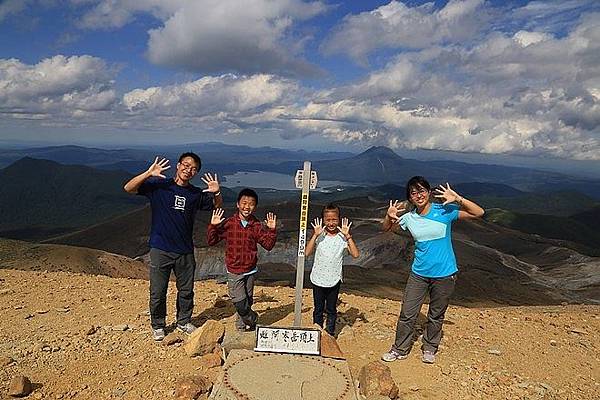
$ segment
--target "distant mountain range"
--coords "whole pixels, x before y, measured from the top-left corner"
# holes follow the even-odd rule
[[[448,182],[454,184],[474,182],[509,185],[507,195],[495,190],[495,196],[512,196],[515,190],[544,193],[562,191],[576,191],[600,201],[600,180],[582,179],[558,173],[499,165],[466,163],[454,161],[421,161],[401,157],[387,147],[373,147],[357,155],[345,152],[309,152],[301,150],[288,150],[269,147],[254,147],[229,145],[218,143],[199,143],[183,145],[161,146],[147,148],[109,150],[74,146],[60,146],[15,150],[0,150],[0,169],[25,156],[55,161],[64,164],[75,164],[110,170],[122,170],[133,174],[144,170],[155,156],[166,156],[174,164],[178,155],[185,151],[195,151],[202,157],[203,171],[213,171],[223,176],[242,171],[257,171],[276,172],[293,176],[304,160],[311,160],[320,180],[335,180],[369,186],[375,186],[390,183],[403,185],[412,176],[423,175],[433,184]]]
[[[145,202],[143,198],[129,195],[123,191],[122,186],[131,175],[122,171],[104,171],[85,166],[63,165],[53,161],[33,159],[25,157],[0,171],[0,221],[0,236],[16,238],[39,239],[69,231],[79,227],[90,225],[141,207]]]
[[[222,175],[247,170],[279,172],[292,176],[306,158],[313,158],[313,167],[318,173],[320,181],[343,181],[355,186],[330,186],[324,192],[311,192],[311,199],[318,202],[335,201],[365,197],[384,203],[389,199],[405,199],[405,180],[416,174],[424,174],[433,185],[449,181],[458,192],[477,201],[487,209],[496,208],[503,211],[486,216],[507,227],[554,238],[569,240],[591,247],[600,247],[597,236],[586,232],[596,229],[585,223],[596,218],[592,210],[599,206],[600,181],[588,181],[548,172],[494,165],[469,164],[450,161],[421,161],[402,158],[386,147],[374,147],[360,154],[293,151],[265,147],[259,148],[208,143],[189,146],[201,155],[206,168]],[[41,240],[87,228],[128,212],[145,204],[145,199],[128,195],[122,191],[122,184],[136,173],[143,171],[155,153],[176,156],[185,149],[180,146],[164,146],[155,152],[144,149],[103,150],[74,146],[58,146],[37,149],[0,151],[0,161],[31,151],[38,155],[59,159],[68,164],[78,162],[88,165],[64,165],[56,162],[25,157],[0,171],[0,184],[4,189],[0,195],[0,210],[7,216],[0,221],[0,236],[31,240]],[[262,203],[272,204],[284,201],[297,201],[298,192],[267,189],[258,189]],[[235,203],[236,191],[228,189],[229,182],[223,182],[225,200],[229,205]],[[125,170],[111,170],[126,164]],[[202,186],[202,182],[196,177],[195,184]],[[589,211],[592,215],[580,214]]]

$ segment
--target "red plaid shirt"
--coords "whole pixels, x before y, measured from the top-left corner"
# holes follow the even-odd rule
[[[241,220],[237,211],[234,215],[228,218],[222,223],[218,225],[209,224],[207,231],[207,242],[209,246],[215,245],[224,239],[226,240],[225,263],[228,271],[235,274],[242,274],[250,271],[257,265],[257,243],[269,251],[273,248],[276,242],[276,229],[272,230],[263,226],[261,222],[251,214],[248,220],[248,224],[245,228],[241,223]]]

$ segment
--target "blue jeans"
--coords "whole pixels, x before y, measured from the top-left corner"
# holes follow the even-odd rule
[[[454,290],[456,279],[456,274],[441,278],[428,278],[420,276],[411,272],[406,285],[400,314],[397,324],[395,341],[392,348],[401,354],[405,355],[409,353],[414,341],[414,327],[427,293],[430,299],[426,327],[423,334],[423,341],[422,350],[427,351],[437,352],[442,334],[442,329],[445,313],[448,307],[450,298]]]

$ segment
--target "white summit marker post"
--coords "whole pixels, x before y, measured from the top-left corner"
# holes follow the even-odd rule
[[[303,287],[305,256],[306,234],[308,213],[309,197],[309,193],[310,189],[315,189],[317,184],[317,176],[316,171],[311,171],[311,161],[305,161],[303,170],[297,170],[295,178],[296,188],[302,189],[300,209],[299,236],[298,245],[297,264],[295,294],[295,304],[294,327],[301,327],[301,322],[302,292]]]

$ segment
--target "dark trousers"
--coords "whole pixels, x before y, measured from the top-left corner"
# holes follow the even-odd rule
[[[176,276],[177,299],[176,305],[177,313],[177,323],[183,325],[190,322],[193,310],[194,289],[194,277],[196,264],[193,254],[181,254],[169,252],[154,248],[150,249],[150,266],[149,270],[150,286],[150,299],[149,304],[151,319],[151,324],[153,329],[165,328],[166,322],[166,314],[167,310],[166,301],[167,290],[171,272],[172,270]]]
[[[321,287],[313,284],[313,297],[314,303],[313,318],[313,322],[323,327],[324,317],[324,310],[327,315],[327,320],[326,331],[333,336],[335,332],[335,327],[337,316],[337,303],[341,282],[338,282],[334,287]]]
[[[442,327],[446,310],[455,287],[456,275],[440,278],[430,278],[422,277],[411,272],[407,282],[399,318],[397,324],[395,342],[392,348],[402,354],[408,354],[412,347],[414,335],[414,327],[426,295],[429,294],[430,300],[426,326],[423,335],[423,341],[422,350],[427,351],[437,352],[442,334]]]
[[[248,326],[252,329],[256,325],[258,314],[251,309],[253,302],[253,292],[256,273],[248,275],[235,274],[229,272],[227,273],[228,281],[228,287],[229,295],[232,300],[237,312],[236,328],[243,329]]]

